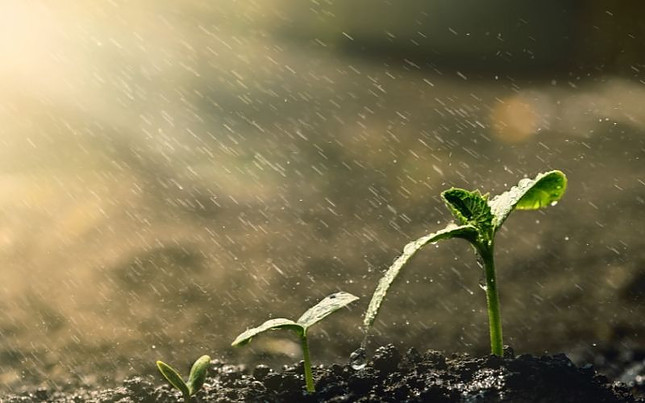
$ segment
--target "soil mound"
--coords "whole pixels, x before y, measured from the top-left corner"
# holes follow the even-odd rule
[[[645,402],[645,384],[640,377],[629,384],[613,381],[597,373],[591,364],[579,368],[564,354],[550,356],[514,355],[511,349],[506,349],[504,357],[491,356],[477,358],[466,355],[446,356],[434,350],[421,354],[412,348],[402,355],[392,344],[379,348],[363,368],[346,364],[315,367],[316,393],[310,394],[305,393],[302,363],[275,371],[264,365],[259,365],[250,370],[238,365],[230,365],[216,360],[212,361],[208,378],[202,390],[194,397],[194,401],[242,402],[493,402]],[[166,385],[158,386],[159,380],[136,377],[126,380],[121,387],[97,391],[79,389],[71,392],[52,391],[45,389],[5,397],[4,402],[30,402],[41,401],[64,402],[181,402],[180,394]]]

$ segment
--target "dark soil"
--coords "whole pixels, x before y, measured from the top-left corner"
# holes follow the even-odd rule
[[[615,381],[597,373],[591,364],[579,368],[564,354],[539,357],[528,355],[515,356],[509,348],[503,357],[490,356],[478,358],[462,355],[446,356],[436,350],[421,354],[412,348],[403,355],[392,344],[377,349],[371,360],[360,370],[348,365],[321,366],[314,368],[316,390],[315,394],[307,394],[304,389],[302,361],[299,365],[285,367],[280,373],[260,364],[252,370],[236,365],[228,365],[214,359],[207,381],[201,391],[194,397],[193,401],[242,402],[475,402],[487,401],[534,402],[645,402],[644,361],[630,364],[631,378],[624,378],[626,383]],[[126,380],[120,388],[97,390],[77,389],[69,392],[44,389],[4,397],[3,402],[34,402],[38,401],[67,402],[181,402],[180,394],[159,380],[135,377]]]

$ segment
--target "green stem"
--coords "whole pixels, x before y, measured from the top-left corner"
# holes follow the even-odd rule
[[[301,336],[301,343],[303,352],[304,368],[304,373],[306,385],[307,392],[311,393],[315,393],[315,388],[313,379],[311,363],[307,338],[306,334],[303,333]]]
[[[498,356],[503,356],[503,347],[502,328],[500,308],[499,297],[496,279],[493,251],[493,241],[482,245],[478,245],[478,249],[483,261],[484,265],[486,286],[485,290],[486,294],[489,323],[491,349],[491,353]]]

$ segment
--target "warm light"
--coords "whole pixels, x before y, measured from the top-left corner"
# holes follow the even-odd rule
[[[0,5],[0,79],[3,84],[9,84],[17,76],[25,77],[30,75],[46,73],[47,69],[47,59],[53,50],[53,42],[56,36],[51,13],[43,6],[33,2],[11,1],[2,1]]]
[[[513,96],[503,100],[494,107],[491,118],[495,136],[500,140],[506,143],[517,143],[525,141],[537,132],[539,128],[539,116],[533,105],[521,96]]]

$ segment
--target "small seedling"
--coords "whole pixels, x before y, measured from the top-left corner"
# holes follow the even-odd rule
[[[488,195],[482,195],[477,191],[471,191],[455,188],[448,189],[442,193],[442,198],[460,225],[451,224],[442,230],[422,237],[407,244],[403,252],[389,268],[381,279],[373,295],[364,319],[364,325],[366,333],[372,325],[389,288],[403,267],[423,246],[443,239],[460,238],[467,240],[472,244],[482,260],[485,276],[485,284],[484,289],[486,293],[491,347],[492,354],[502,356],[503,350],[502,329],[498,291],[495,274],[494,255],[494,236],[511,212],[516,209],[525,210],[533,210],[555,204],[564,194],[567,183],[566,175],[556,170],[537,175],[534,179],[522,179],[517,186],[489,200]]]
[[[342,291],[330,295],[308,310],[295,322],[289,319],[281,318],[272,319],[265,322],[261,325],[247,330],[241,334],[233,341],[232,346],[240,346],[249,343],[254,336],[269,330],[282,329],[286,329],[294,331],[299,337],[303,354],[304,366],[304,373],[307,391],[311,393],[315,392],[307,336],[308,329],[313,325],[339,309],[357,300],[358,297]]]
[[[185,402],[189,402],[192,396],[203,386],[211,359],[208,355],[204,355],[195,361],[190,370],[188,382],[186,383],[176,369],[175,369],[161,361],[157,361],[156,364],[161,373],[170,384],[170,385],[179,390],[182,394]]]

